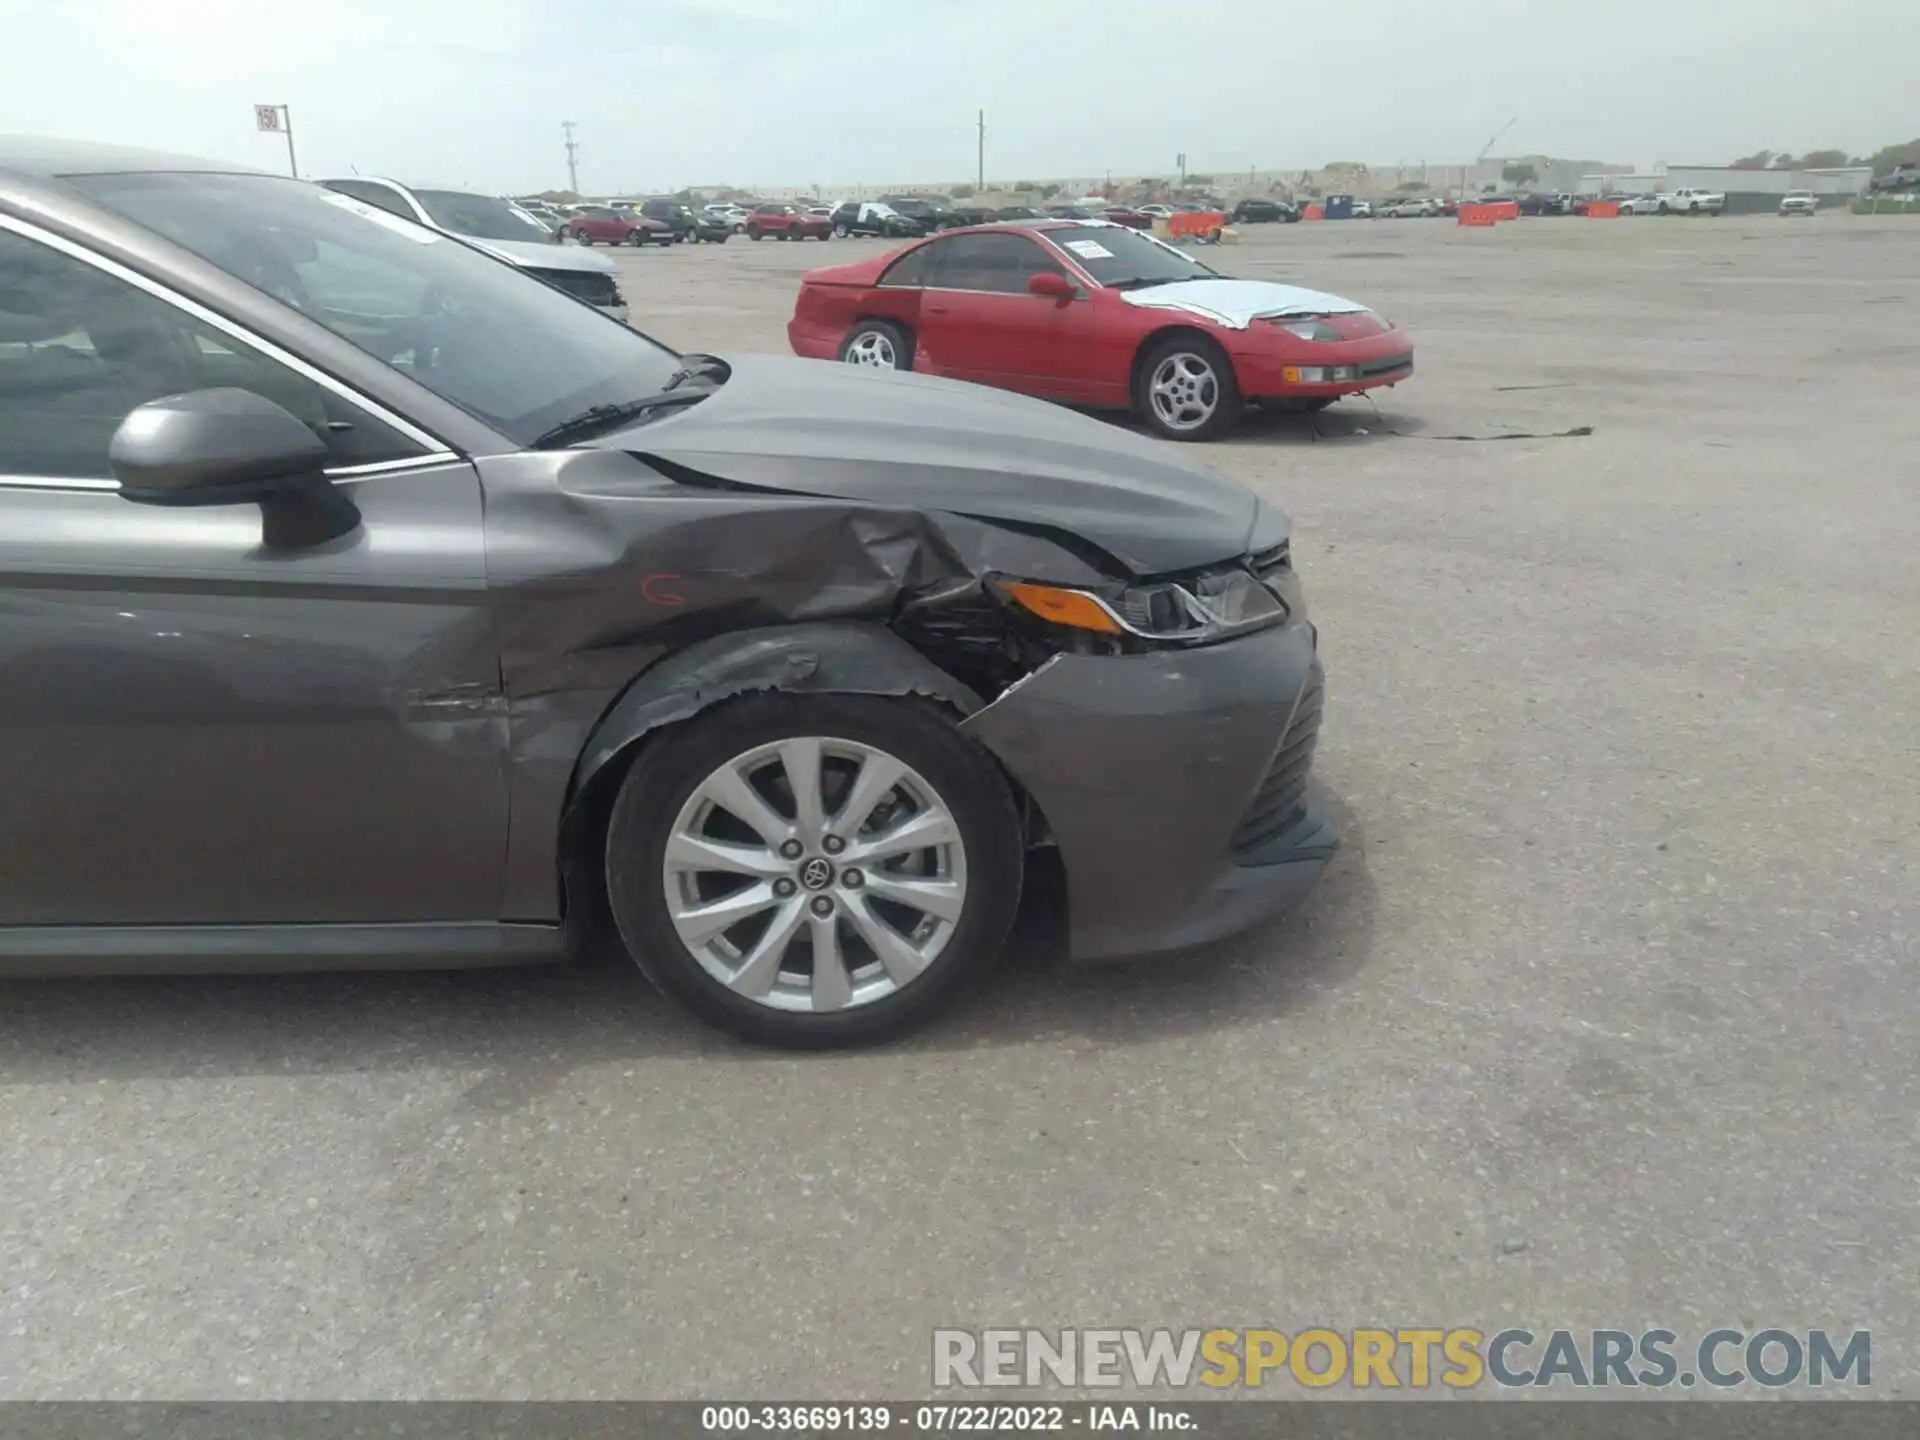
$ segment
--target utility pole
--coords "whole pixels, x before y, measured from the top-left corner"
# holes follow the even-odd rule
[[[1183,191],[1186,187],[1187,159],[1186,153],[1182,153],[1176,158],[1180,176],[1180,187]]]
[[[577,143],[574,138],[576,123],[569,120],[562,123],[569,175],[569,189],[576,197],[580,194],[578,185],[577,166]]]
[[[984,140],[985,134],[984,109],[978,112],[977,131],[977,160],[976,193],[984,190]]]

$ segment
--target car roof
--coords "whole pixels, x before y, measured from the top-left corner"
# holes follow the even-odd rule
[[[40,136],[0,135],[0,171],[46,179],[95,174],[182,172],[250,174],[271,173],[231,162],[161,151]]]
[[[1050,232],[1080,229],[1101,229],[1118,230],[1127,228],[1115,222],[1097,218],[1085,219],[1066,217],[1042,216],[979,223],[945,231],[942,236],[1001,231],[1010,232]]]

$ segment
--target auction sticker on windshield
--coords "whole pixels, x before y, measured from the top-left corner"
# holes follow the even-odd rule
[[[384,227],[416,243],[425,245],[435,243],[439,237],[423,227],[406,221],[350,196],[335,191],[322,191],[319,198]]]
[[[1086,240],[1066,241],[1066,248],[1083,258],[1090,259],[1112,258],[1114,253],[1098,241]]]

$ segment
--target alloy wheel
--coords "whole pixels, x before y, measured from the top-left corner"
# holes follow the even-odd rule
[[[875,368],[892,369],[897,368],[897,356],[891,337],[881,330],[865,331],[849,344],[844,357],[845,363]]]
[[[862,742],[806,735],[758,746],[722,764],[694,789],[673,823],[661,867],[667,915],[682,944],[706,973],[733,992],[771,1010],[822,1013],[867,1006],[907,987],[941,955],[966,909],[968,889],[965,846],[952,810],[926,779],[890,753]]]
[[[1165,357],[1154,370],[1149,382],[1149,398],[1158,419],[1171,430],[1186,431],[1202,428],[1211,418],[1220,403],[1220,384],[1212,365],[1204,356],[1181,350]]]

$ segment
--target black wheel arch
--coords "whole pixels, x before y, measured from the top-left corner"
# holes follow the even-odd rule
[[[1137,393],[1147,359],[1158,347],[1171,338],[1192,337],[1219,354],[1231,368],[1232,358],[1216,338],[1199,327],[1175,323],[1156,329],[1143,337],[1136,349],[1129,366],[1128,393],[1130,401]]]
[[[741,694],[770,690],[798,694],[859,694],[887,697],[918,696],[951,707],[959,720],[979,712],[988,702],[891,631],[879,625],[824,623],[759,628],[710,637],[668,654],[640,673],[608,708],[590,734],[576,762],[560,821],[558,862],[570,945],[577,948],[608,919],[600,851],[610,810],[621,781],[648,740],[665,729],[689,722],[715,705]],[[1026,799],[1010,775],[1018,800]]]

